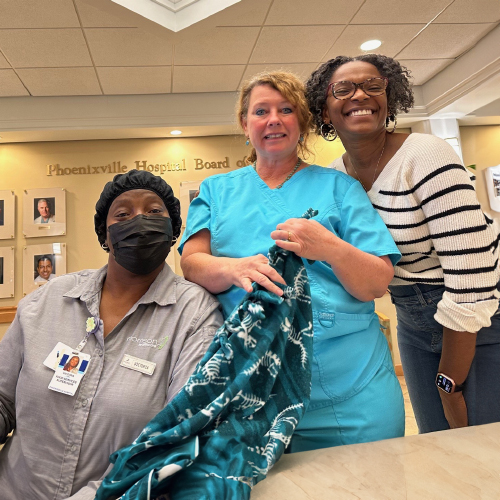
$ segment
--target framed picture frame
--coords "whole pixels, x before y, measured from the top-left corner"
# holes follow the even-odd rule
[[[500,212],[500,165],[485,169],[485,177],[487,190],[491,209],[497,212]]]
[[[23,294],[26,295],[56,277],[66,274],[66,243],[50,243],[46,244],[25,246],[23,249]]]
[[[39,188],[24,191],[23,204],[23,234],[25,238],[49,236],[57,236],[66,234],[66,190],[63,188]]]
[[[181,207],[182,227],[185,228],[186,222],[189,206],[193,199],[198,195],[201,181],[184,181],[180,183],[180,203]]]
[[[15,279],[14,258],[14,246],[9,247],[0,247],[0,298],[13,298],[15,292],[14,283]]]
[[[15,195],[14,191],[8,190],[2,190],[0,193],[0,239],[14,239],[15,235]]]

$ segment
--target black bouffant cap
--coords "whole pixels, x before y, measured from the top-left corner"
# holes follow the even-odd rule
[[[114,177],[113,181],[107,183],[104,188],[96,205],[96,213],[94,217],[95,230],[100,244],[103,245],[106,240],[106,220],[110,206],[116,197],[127,191],[138,189],[144,189],[152,191],[162,199],[169,213],[172,223],[173,233],[174,239],[178,238],[181,228],[182,220],[180,214],[180,201],[174,196],[172,188],[166,183],[164,179],[147,171],[140,171],[133,169],[124,174],[119,174]]]

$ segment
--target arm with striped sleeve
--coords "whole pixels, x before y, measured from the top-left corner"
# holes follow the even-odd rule
[[[496,286],[499,280],[498,255],[499,234],[492,221],[482,212],[469,174],[449,145],[440,139],[431,136],[425,151],[421,151],[421,160],[413,171],[415,195],[425,215],[431,240],[443,270],[445,290],[434,317],[443,327],[443,343],[438,371],[447,374],[459,385],[465,381],[475,354],[476,332],[482,327],[491,325],[491,317],[498,307],[499,293]],[[468,426],[467,406],[462,392],[449,394],[439,391],[445,415],[451,428]]]
[[[451,147],[445,141],[429,135],[429,141],[422,150],[410,173],[413,178],[414,194],[425,215],[431,240],[443,269],[445,289],[442,299],[439,303],[435,319],[445,327],[457,331],[477,332],[480,328],[491,325],[491,316],[497,311],[500,294],[497,287],[500,277],[500,271],[498,266],[499,246],[498,227],[482,212],[469,174]]]

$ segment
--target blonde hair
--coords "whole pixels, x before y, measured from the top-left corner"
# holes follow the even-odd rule
[[[236,114],[239,123],[243,128],[243,119],[247,116],[251,92],[256,86],[267,85],[278,91],[287,100],[296,108],[299,123],[300,131],[303,141],[298,143],[299,152],[302,158],[306,158],[312,153],[308,146],[308,140],[312,127],[312,116],[305,95],[305,87],[303,83],[297,76],[292,73],[281,71],[272,71],[257,74],[242,86],[236,108]],[[252,163],[257,160],[256,150],[252,147],[251,153],[248,157],[248,161]]]

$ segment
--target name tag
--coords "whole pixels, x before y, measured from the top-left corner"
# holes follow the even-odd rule
[[[155,369],[156,363],[138,358],[131,355],[125,354],[120,364],[120,366],[134,370],[151,376]]]

